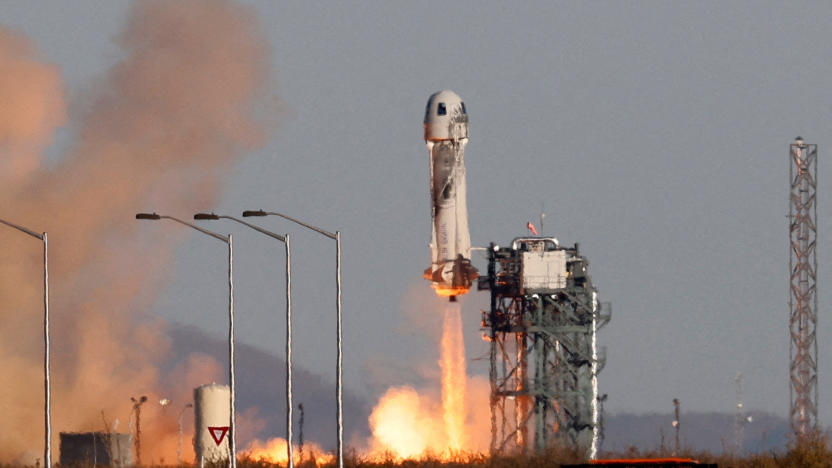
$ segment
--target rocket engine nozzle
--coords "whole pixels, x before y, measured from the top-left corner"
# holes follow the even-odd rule
[[[471,264],[470,260],[465,258],[460,253],[455,260],[436,265],[425,270],[424,277],[432,282],[432,287],[439,296],[446,297],[453,297],[466,294],[470,289],[479,276],[478,270]]]

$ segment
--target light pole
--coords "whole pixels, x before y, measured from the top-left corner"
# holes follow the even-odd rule
[[[294,468],[292,443],[293,437],[292,404],[292,390],[293,386],[292,371],[292,320],[291,297],[291,268],[290,239],[288,234],[280,235],[264,229],[260,227],[231,216],[217,215],[213,213],[199,213],[194,215],[194,220],[211,220],[228,219],[253,229],[268,236],[283,242],[285,247],[286,261],[286,389],[287,411],[287,446],[288,468]]]
[[[228,337],[229,361],[230,403],[229,428],[230,436],[230,446],[229,467],[236,468],[236,428],[235,424],[236,420],[235,399],[234,344],[234,318],[233,295],[233,239],[231,234],[224,236],[205,229],[195,225],[170,216],[159,215],[155,213],[136,213],[135,218],[142,220],[153,220],[168,219],[192,228],[203,233],[226,243],[228,247],[228,274],[229,296],[229,333]]]
[[[41,234],[16,224],[0,219],[1,223],[18,230],[30,236],[41,240],[43,244],[43,253],[44,291],[43,302],[44,306],[43,325],[44,353],[44,421],[45,425],[44,444],[44,468],[51,468],[51,404],[50,381],[50,344],[49,321],[49,299],[48,276],[48,239],[46,231]]]
[[[193,408],[193,403],[187,403],[182,409],[179,414],[178,419],[178,434],[177,457],[177,466],[182,466],[182,450],[183,428],[183,416],[185,411],[189,408]]]
[[[136,428],[136,438],[134,442],[136,453],[136,465],[141,467],[141,444],[140,415],[140,411],[141,407],[147,400],[147,396],[142,395],[138,400],[133,397],[129,398],[133,404],[132,410],[135,414]]]
[[[337,341],[336,385],[337,427],[337,450],[338,468],[343,468],[343,431],[342,376],[342,318],[341,295],[341,239],[339,230],[333,233],[311,225],[281,213],[275,212],[268,212],[261,210],[248,210],[243,212],[243,217],[275,215],[288,220],[314,231],[336,241],[336,303]]]

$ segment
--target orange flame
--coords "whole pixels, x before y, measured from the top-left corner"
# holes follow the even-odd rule
[[[371,458],[385,459],[388,455],[398,459],[416,458],[431,450],[441,449],[444,442],[444,430],[436,416],[436,409],[430,400],[419,395],[414,388],[406,387],[391,387],[383,396],[371,414],[369,423],[374,437]]]
[[[486,452],[490,442],[490,414],[488,410],[490,389],[487,379],[481,376],[467,377],[460,303],[446,303],[443,315],[439,365],[441,378],[440,391],[402,386],[388,388],[372,411],[368,421],[373,435],[360,455],[367,461],[381,463],[392,461],[397,462],[435,457],[443,461],[458,461],[466,456]],[[266,442],[254,441],[246,451],[252,460],[284,465],[288,464],[286,439],[274,438]],[[318,466],[334,462],[334,454],[322,452],[317,445],[309,444],[309,453],[316,454],[312,459]],[[298,449],[294,447],[295,463],[300,465]],[[483,411],[469,411],[480,407]]]
[[[265,442],[258,440],[254,440],[245,451],[252,460],[282,465],[288,465],[287,443],[285,439],[281,438],[272,438]],[[313,460],[317,466],[334,463],[335,457],[333,454],[324,452],[318,444],[310,443],[304,443],[303,459],[301,459],[301,454],[297,445],[293,445],[293,454],[294,462],[297,466],[309,460]]]
[[[489,441],[489,411],[470,412],[469,408],[479,407],[488,408],[489,388],[487,382],[481,377],[469,378],[466,374],[466,367],[460,307],[458,303],[449,303],[444,311],[442,336],[440,342],[441,398],[435,398],[435,392],[425,391],[420,392],[409,386],[391,387],[381,398],[371,414],[369,421],[373,436],[367,456],[371,459],[384,460],[392,458],[396,460],[417,459],[429,456],[437,457],[444,461],[452,461],[462,454],[483,452],[487,449]]]
[[[459,296],[463,295],[469,292],[470,287],[458,286],[449,286],[438,283],[432,283],[431,285],[434,290],[436,294],[442,297]]]
[[[448,449],[455,451],[462,449],[464,445],[464,429],[466,414],[465,394],[466,386],[466,367],[460,308],[458,303],[449,303],[445,310],[443,332],[441,340],[441,350],[440,365],[442,373],[442,408],[446,434],[448,438]]]

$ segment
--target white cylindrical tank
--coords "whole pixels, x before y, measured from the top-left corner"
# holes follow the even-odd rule
[[[194,388],[194,404],[195,426],[194,447],[196,455],[195,464],[200,465],[201,458],[206,463],[228,460],[229,447],[230,401],[230,390],[228,386],[213,383]]]

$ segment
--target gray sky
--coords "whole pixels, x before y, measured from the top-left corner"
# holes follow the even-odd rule
[[[544,231],[566,243],[580,242],[603,301],[613,302],[613,321],[599,336],[610,358],[600,380],[609,411],[669,411],[676,396],[687,410],[734,411],[734,373],[744,372],[746,408],[788,413],[787,223],[787,146],[797,134],[819,145],[820,415],[825,424],[832,418],[831,398],[823,389],[832,366],[829,356],[832,322],[824,285],[831,284],[824,237],[832,228],[826,181],[832,179],[828,163],[832,64],[829,29],[832,6],[823,2],[788,5],[757,2],[531,2],[511,5],[501,2],[252,2],[270,41],[280,104],[279,128],[265,149],[251,154],[228,173],[223,198],[216,212],[235,215],[248,208],[283,211],[343,234],[346,379],[349,389],[375,396],[389,384],[420,383],[437,355],[431,332],[441,326],[439,311],[421,272],[428,264],[429,217],[428,168],[421,123],[425,100],[435,90],[450,88],[462,96],[469,111],[471,137],[466,156],[471,237],[475,245],[510,242],[544,209],[547,215]],[[127,2],[51,2],[35,7],[29,2],[0,2],[0,23],[29,34],[46,58],[60,65],[70,96],[77,101],[119,56],[111,40],[125,21]],[[334,372],[334,244],[271,218],[261,225],[293,236],[296,364],[321,373]],[[238,338],[280,353],[283,348],[283,246],[230,225],[216,225],[215,230],[235,233]],[[225,330],[224,254],[214,242],[195,234],[180,246],[169,287],[153,308],[163,316],[220,334]],[[485,293],[474,293],[464,300],[468,358],[483,357],[486,348],[479,338],[479,309],[488,306]],[[484,362],[472,360],[472,371],[481,371]]]

